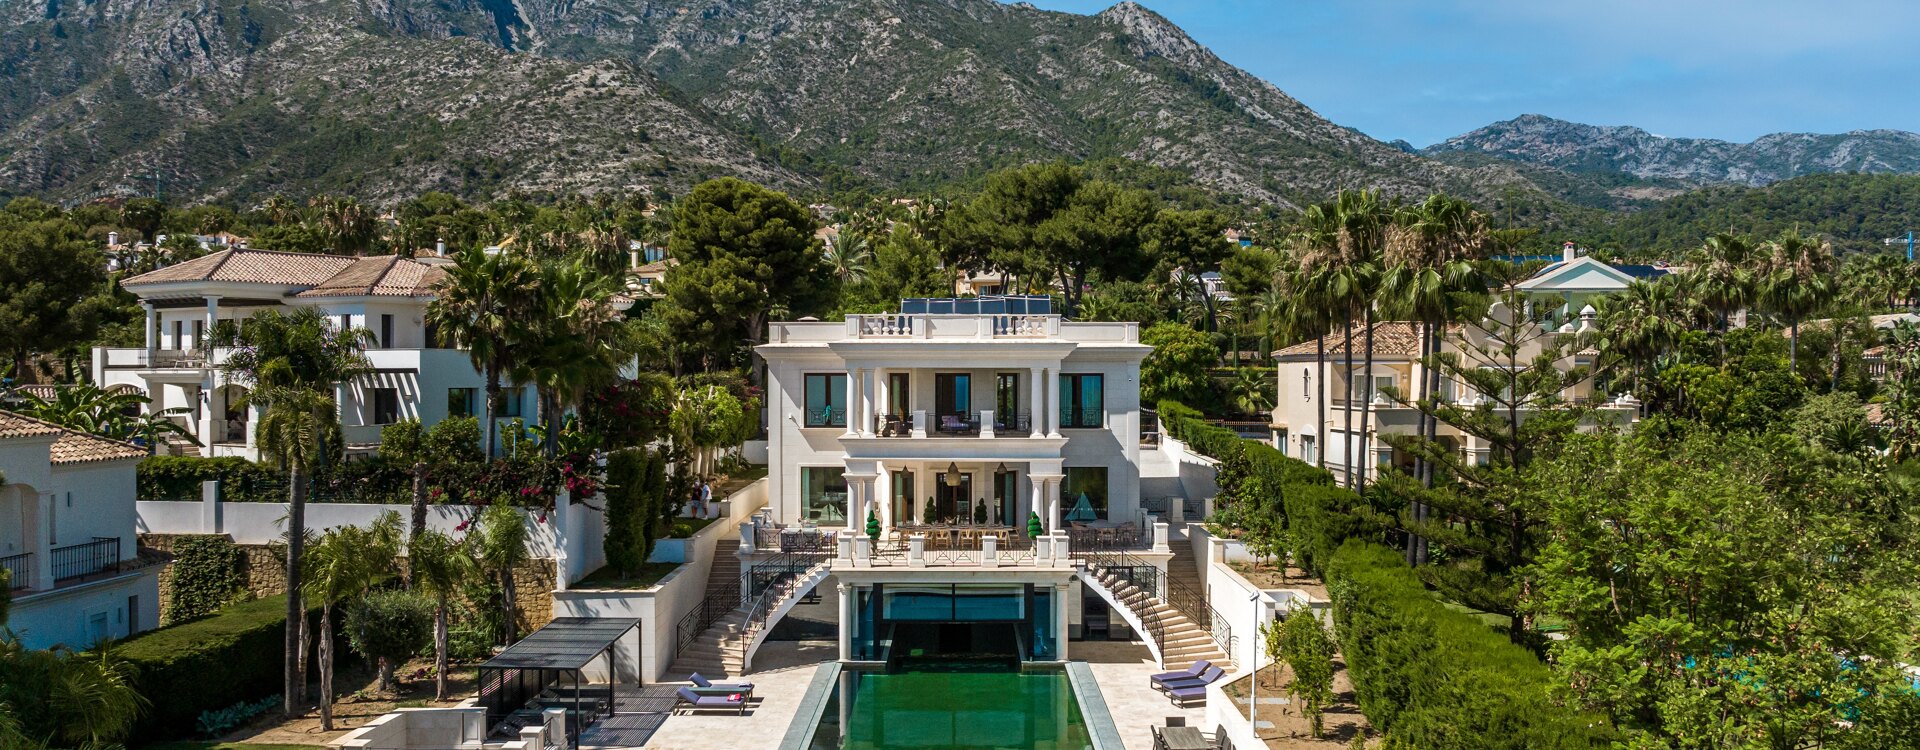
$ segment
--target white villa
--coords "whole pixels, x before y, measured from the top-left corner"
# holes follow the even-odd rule
[[[1633,281],[1656,279],[1669,274],[1668,268],[1649,265],[1609,264],[1582,253],[1573,242],[1563,244],[1561,259],[1544,267],[1532,277],[1515,286],[1532,298],[1555,297],[1559,302],[1559,312],[1551,317],[1562,323],[1574,320],[1580,311],[1590,306],[1599,298],[1625,290]]]
[[[1275,446],[1286,454],[1314,464],[1324,456],[1326,467],[1340,478],[1364,470],[1371,479],[1387,466],[1410,467],[1414,457],[1395,450],[1381,435],[1413,434],[1419,421],[1419,410],[1388,397],[1387,388],[1411,398],[1428,369],[1420,360],[1422,324],[1394,321],[1374,324],[1373,370],[1365,372],[1364,326],[1356,326],[1350,358],[1343,331],[1330,334],[1318,342],[1303,342],[1275,352],[1278,374],[1277,404],[1271,414]],[[1639,403],[1628,397],[1609,402],[1588,377],[1559,394],[1567,402],[1594,403],[1598,419],[1628,423],[1637,416]],[[1441,335],[1442,350],[1461,356],[1468,366],[1497,367],[1497,362],[1474,362],[1471,351],[1498,351],[1490,333],[1478,326],[1454,326]],[[1529,323],[1518,361],[1529,362],[1557,339],[1591,331],[1595,321],[1591,306],[1551,333]],[[1493,446],[1442,423],[1437,438],[1472,463],[1486,463]],[[1484,396],[1442,375],[1438,397],[1471,406]],[[1555,363],[1563,371],[1592,364],[1598,352],[1584,347],[1565,355]],[[1324,347],[1324,366],[1316,366],[1318,347]],[[1506,315],[1503,305],[1495,305],[1489,316]],[[1363,417],[1368,421],[1365,434],[1360,431]],[[1463,347],[1463,342],[1474,342],[1478,347]],[[1315,401],[1324,391],[1325,404]]]
[[[12,604],[8,625],[27,648],[40,649],[61,645],[83,649],[107,638],[122,638],[156,626],[159,606],[157,568],[141,564],[136,536],[135,467],[148,453],[137,446],[81,433],[9,412],[0,413],[0,549],[0,566],[10,573]]]
[[[768,364],[770,507],[777,522],[863,530],[870,507],[884,529],[941,522],[1026,526],[1029,512],[1038,512],[1047,531],[1060,530],[1068,515],[1083,521],[1132,521],[1139,507],[1140,363],[1152,349],[1139,343],[1137,323],[1072,323],[1050,313],[1046,298],[907,300],[901,314],[849,316],[846,321],[772,323],[769,342],[756,349]],[[1021,306],[1022,312],[990,312],[1003,304]]]
[[[209,345],[211,332],[223,321],[241,321],[261,310],[313,307],[342,328],[365,328],[373,337],[365,353],[376,371],[371,375],[335,388],[348,449],[364,452],[377,445],[381,427],[403,419],[417,419],[429,426],[447,417],[481,414],[484,380],[463,350],[435,347],[424,317],[446,258],[359,257],[231,249],[126,279],[121,286],[139,297],[146,312],[144,348],[95,348],[92,363],[92,380],[103,387],[129,385],[148,395],[153,411],[185,407],[184,425],[199,441],[205,454],[258,458],[253,431],[258,409],[239,408],[247,388],[229,381],[218,369],[230,351]],[[534,398],[530,388],[510,388],[500,419],[532,414]]]

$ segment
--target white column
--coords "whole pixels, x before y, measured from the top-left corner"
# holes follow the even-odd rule
[[[876,371],[864,368],[860,373],[860,390],[861,388],[859,431],[863,436],[871,437],[873,433],[873,420],[875,409],[874,389],[875,385],[870,379]]]
[[[843,581],[838,584],[837,591],[839,595],[840,624],[838,642],[841,661],[849,661],[852,657],[852,631],[857,623],[854,601],[854,593],[852,585]]]
[[[1060,437],[1059,431],[1061,426],[1059,417],[1061,408],[1059,382],[1059,373],[1057,369],[1052,369],[1046,379],[1048,415],[1048,436],[1055,438]]]
[[[1030,422],[1030,437],[1037,438],[1044,436],[1044,403],[1042,387],[1043,375],[1043,368],[1030,368],[1029,402]]]
[[[157,332],[158,318],[156,309],[151,302],[142,302],[145,318],[145,324],[143,334],[143,346],[150,353],[160,347]]]
[[[52,589],[54,582],[51,552],[54,545],[53,532],[54,528],[55,498],[52,493],[28,494],[25,488],[16,490],[22,504],[32,503],[35,510],[35,523],[28,543],[34,554],[32,561],[34,568],[31,581],[35,588]]]
[[[861,532],[864,515],[861,511],[862,480],[852,477],[847,477],[848,496],[846,510],[846,527],[848,531],[857,535]]]
[[[204,334],[210,342],[217,320],[220,296],[206,296],[205,324]],[[208,346],[208,365],[212,366],[211,355],[211,348]],[[195,341],[197,346],[207,347],[207,341]]]
[[[894,492],[892,476],[888,468],[882,467],[875,480],[875,495],[872,501],[878,504],[878,511],[883,529],[891,529],[895,524],[892,499]]]
[[[1031,489],[1030,513],[1037,512],[1044,507],[1044,480],[1029,473],[1029,481]],[[1027,529],[1027,523],[1028,516],[1023,514],[1018,525],[1023,532]]]
[[[860,409],[860,370],[851,366],[847,366],[847,419],[847,433],[844,437],[856,437],[860,432],[860,422],[854,419],[854,412]]]
[[[1044,489],[1048,510],[1048,533],[1059,533],[1063,531],[1060,491],[1060,478],[1050,478],[1044,481]]]
[[[886,371],[882,368],[874,368],[872,372],[874,397],[873,410],[873,415],[869,420],[869,425],[876,424],[881,416],[887,414],[890,409],[890,395],[886,378]],[[874,429],[871,425],[868,429]]]
[[[1068,599],[1073,586],[1072,581],[1057,583],[1054,598],[1055,608],[1056,647],[1055,659],[1063,662],[1067,660],[1069,620]]]

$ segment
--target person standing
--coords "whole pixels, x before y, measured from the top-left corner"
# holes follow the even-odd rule
[[[712,506],[712,496],[711,477],[707,477],[702,479],[699,485],[700,498],[700,502],[703,513],[712,512],[714,519],[718,517],[717,509]]]

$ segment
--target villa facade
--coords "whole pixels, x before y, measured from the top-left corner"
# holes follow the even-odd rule
[[[1371,371],[1366,370],[1365,327],[1355,326],[1351,351],[1344,332],[1335,332],[1317,341],[1302,342],[1275,352],[1278,376],[1276,405],[1271,414],[1274,445],[1288,455],[1316,465],[1324,458],[1326,468],[1342,478],[1364,470],[1370,479],[1389,466],[1411,467],[1413,456],[1394,449],[1384,435],[1414,435],[1421,412],[1410,404],[1428,370],[1421,358],[1422,323],[1395,321],[1375,323]],[[1529,364],[1552,346],[1561,352],[1554,365],[1565,372],[1593,365],[1598,351],[1578,345],[1580,335],[1592,332],[1596,315],[1589,305],[1574,319],[1550,331],[1535,323],[1525,323],[1515,339],[1521,343],[1515,355],[1495,361],[1476,361],[1479,352],[1500,350],[1492,333],[1478,325],[1452,325],[1440,337],[1442,352],[1458,357],[1464,366],[1498,369],[1505,363]],[[1593,406],[1594,420],[1628,424],[1638,415],[1639,403],[1628,397],[1610,399],[1587,377],[1560,392],[1560,401]],[[1493,446],[1441,423],[1437,438],[1470,463],[1487,463]],[[1443,374],[1435,398],[1469,406],[1488,400],[1486,396]],[[1489,317],[1507,315],[1503,306],[1495,305]],[[1531,408],[1520,408],[1522,419]]]
[[[128,385],[148,395],[150,410],[187,409],[178,421],[200,442],[202,454],[259,458],[254,433],[258,409],[245,407],[246,385],[234,382],[219,370],[232,350],[210,345],[219,325],[235,325],[261,310],[313,308],[341,329],[363,329],[371,336],[365,352],[374,372],[334,389],[349,450],[365,451],[378,444],[380,428],[404,419],[417,419],[428,426],[448,417],[478,415],[482,412],[485,381],[463,350],[435,346],[425,321],[434,286],[443,276],[447,258],[359,257],[231,249],[126,279],[121,286],[138,297],[146,312],[143,348],[95,348],[92,361],[92,381],[105,387]],[[500,419],[534,415],[533,389],[509,385]]]
[[[1071,323],[1045,309],[1045,298],[1003,298],[1034,303],[1036,312],[973,312],[1002,298],[907,301],[906,310],[926,309],[925,301],[967,303],[952,311],[849,316],[844,322],[798,321],[771,324],[769,342],[756,348],[767,364],[771,511],[779,523],[863,530],[870,507],[882,528],[944,522],[1009,525],[1025,529],[1029,513],[1038,513],[1049,533],[1071,520],[1132,520],[1139,510],[1140,364],[1152,348],[1139,343],[1137,323]]]
[[[59,645],[85,649],[106,638],[122,638],[155,627],[160,613],[156,567],[142,564],[136,534],[135,467],[148,453],[139,447],[62,428],[46,422],[0,410],[0,548],[0,566],[9,572],[12,604],[8,626],[27,648],[41,649]]]

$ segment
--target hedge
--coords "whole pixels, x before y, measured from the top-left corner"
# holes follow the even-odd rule
[[[283,692],[286,598],[282,595],[234,605],[213,616],[137,635],[114,646],[113,653],[136,668],[135,686],[151,704],[132,733],[136,741],[156,741],[192,735],[202,712],[222,709],[244,701],[257,701]],[[317,632],[317,615],[313,619],[312,632]],[[347,664],[336,658],[336,670]],[[339,644],[346,645],[343,632]],[[346,654],[342,647],[335,654]]]
[[[1323,575],[1335,549],[1348,538],[1369,532],[1368,524],[1350,513],[1362,504],[1355,492],[1334,486],[1332,473],[1288,456],[1266,443],[1244,439],[1233,431],[1208,422],[1196,411],[1172,400],[1158,403],[1162,428],[1196,452],[1220,461],[1225,469],[1239,470],[1244,461],[1244,470],[1253,474],[1254,485],[1278,492],[1277,512],[1283,515],[1283,525],[1294,538],[1302,568]],[[1232,477],[1222,476],[1222,495],[1231,493]]]
[[[197,501],[201,499],[201,486],[203,481],[216,480],[222,483],[223,502],[263,502],[284,500],[284,476],[267,466],[238,457],[154,456],[142,461],[137,468],[138,497],[143,500]]]
[[[1609,746],[1611,734],[1603,718],[1556,705],[1551,698],[1553,675],[1531,651],[1516,645],[1468,614],[1447,607],[1428,592],[1398,551],[1360,540],[1348,540],[1330,560],[1327,582],[1333,597],[1337,630],[1359,706],[1372,724],[1390,738],[1390,746],[1439,750],[1550,750]]]

